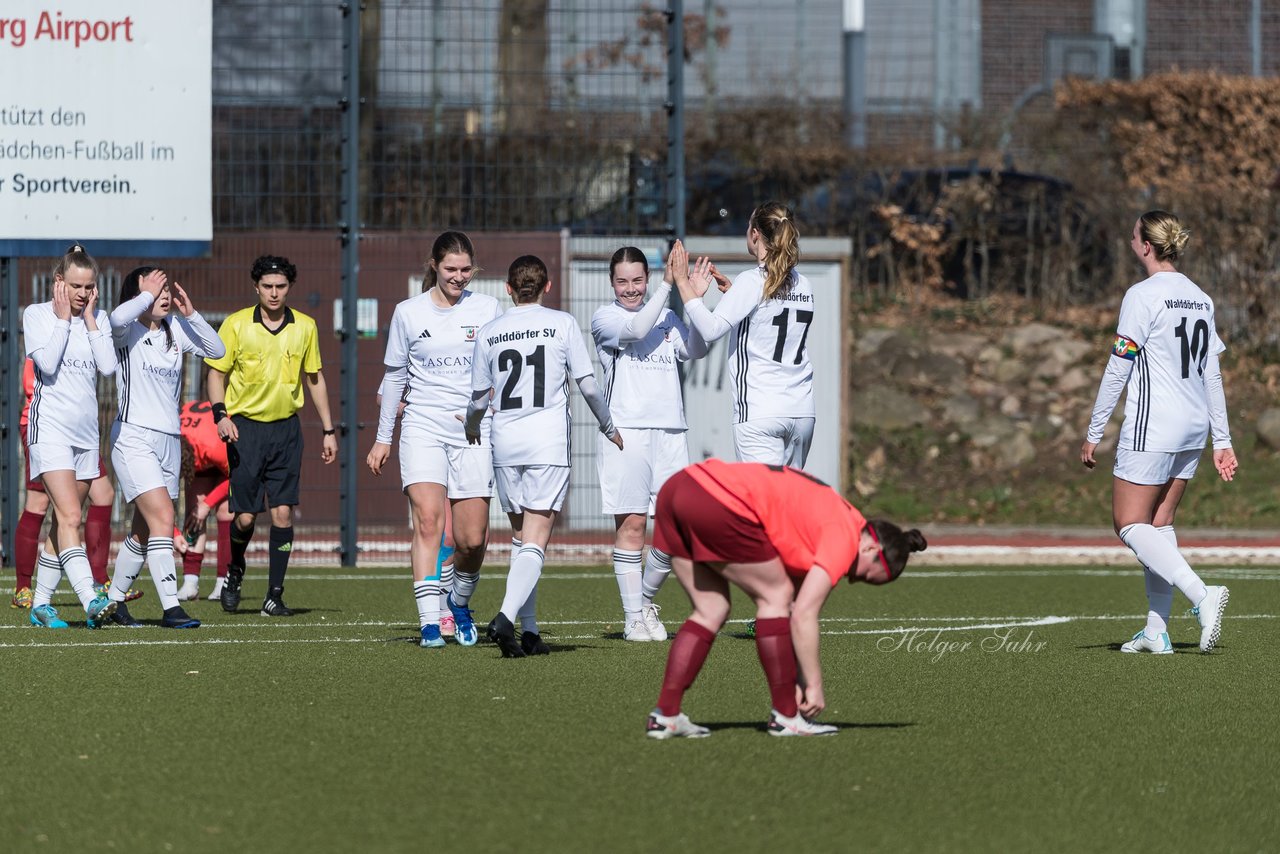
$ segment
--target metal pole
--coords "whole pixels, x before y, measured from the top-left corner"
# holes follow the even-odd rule
[[[667,202],[667,227],[669,243],[685,239],[685,181],[684,112],[685,108],[684,85],[684,0],[670,0],[666,12],[668,27],[668,95],[665,107],[668,115]]]
[[[1250,29],[1251,69],[1252,77],[1262,77],[1262,34],[1261,11],[1261,0],[1252,0],[1250,14]]]
[[[846,139],[848,147],[859,150],[866,148],[866,70],[865,7],[864,0],[845,0],[843,20],[843,62],[844,66],[843,93],[843,103],[846,126]]]
[[[13,566],[13,559],[17,516],[21,511],[19,500],[19,478],[23,468],[17,452],[19,419],[24,398],[22,382],[22,354],[19,348],[20,317],[18,291],[18,258],[0,258],[0,290],[3,296],[3,318],[0,327],[0,414],[0,475],[3,485],[0,497],[0,557],[4,566]]]
[[[359,197],[360,109],[360,84],[361,4],[344,2],[341,7],[344,18],[343,39],[344,63],[342,109],[342,221],[339,225],[342,245],[342,277],[343,323],[340,385],[342,400],[341,444],[340,448],[341,560],[343,566],[356,566],[357,542],[358,410],[358,349],[357,310],[359,263],[359,241],[361,237]]]

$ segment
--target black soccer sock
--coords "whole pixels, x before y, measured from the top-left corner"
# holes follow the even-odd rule
[[[283,588],[293,541],[293,526],[279,527],[273,525],[270,530],[269,589]]]
[[[254,533],[254,529],[252,525],[247,529],[241,529],[234,520],[231,525],[229,563],[241,568],[245,568],[245,553]]]

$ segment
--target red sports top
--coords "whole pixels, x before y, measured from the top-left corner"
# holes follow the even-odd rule
[[[226,445],[219,436],[212,416],[211,405],[208,401],[193,401],[184,405],[181,411],[181,434],[193,448],[195,472],[218,470],[225,476],[229,475]]]
[[[789,574],[803,576],[817,565],[828,574],[833,584],[849,574],[857,558],[861,537],[866,521],[862,514],[829,486],[799,470],[756,463],[728,463],[714,458],[690,466],[685,470],[713,497],[734,513],[760,523]]]
[[[35,371],[33,359],[27,358],[24,362],[24,375],[23,379],[24,389],[24,401],[20,416],[20,427],[25,437],[31,400],[33,396],[35,383]]]

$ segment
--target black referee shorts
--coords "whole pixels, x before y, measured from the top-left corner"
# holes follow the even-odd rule
[[[259,513],[270,507],[295,506],[299,503],[299,478],[303,448],[300,420],[296,414],[286,419],[272,422],[256,421],[240,415],[231,416],[239,432],[239,441],[228,447],[230,474],[229,508],[234,513]]]

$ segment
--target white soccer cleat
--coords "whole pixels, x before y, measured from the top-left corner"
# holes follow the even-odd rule
[[[775,710],[771,710],[771,716],[767,726],[767,730],[771,736],[783,737],[800,736],[818,736],[835,734],[838,730],[837,726],[820,724],[805,718],[799,713],[792,717],[783,716]]]
[[[1172,654],[1174,651],[1169,639],[1167,632],[1162,632],[1154,639],[1147,636],[1144,630],[1140,630],[1132,639],[1121,646],[1120,651],[1126,653],[1137,653]]]
[[[656,708],[647,719],[646,733],[647,737],[662,740],[679,737],[696,738],[709,737],[710,729],[695,724],[683,713],[672,716],[662,716]]]
[[[623,637],[624,640],[634,642],[648,642],[654,640],[644,620],[642,619],[633,621],[624,628]]]
[[[224,584],[224,577],[218,577],[214,587],[207,599],[210,601],[217,601],[220,599]]]
[[[1193,610],[1199,621],[1202,629],[1198,648],[1205,653],[1212,651],[1220,639],[1222,617],[1229,599],[1229,591],[1226,586],[1206,586],[1206,595]]]
[[[650,640],[657,641],[666,641],[668,637],[668,632],[659,617],[660,606],[651,603],[643,606],[641,612],[643,621],[648,631]]]
[[[191,574],[185,574],[183,577],[183,584],[177,592],[177,598],[181,601],[193,601],[199,599],[199,592],[198,588],[199,576]]]

